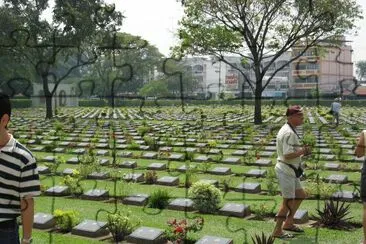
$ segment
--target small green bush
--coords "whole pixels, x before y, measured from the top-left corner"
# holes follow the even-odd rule
[[[146,172],[145,179],[146,184],[155,184],[157,180],[158,177],[156,171],[152,170],[150,170]]]
[[[114,240],[116,243],[125,239],[126,236],[132,233],[134,229],[140,225],[141,221],[139,220],[135,220],[130,217],[131,213],[130,211],[126,213],[122,213],[118,212],[114,214],[108,214],[107,219],[107,224],[108,228],[112,235]]]
[[[153,208],[164,209],[169,203],[170,195],[168,191],[166,190],[157,190],[152,193],[149,199],[148,206],[148,207]]]
[[[202,182],[195,182],[190,188],[188,193],[189,197],[193,200],[194,205],[200,212],[205,213],[215,213],[217,210],[222,200],[222,195],[220,190],[211,184],[210,183]]]
[[[60,209],[56,209],[53,214],[55,218],[56,226],[59,230],[63,232],[67,232],[71,231],[73,227],[77,225],[80,221],[79,218],[79,214],[77,211],[73,210],[69,210],[65,211]]]

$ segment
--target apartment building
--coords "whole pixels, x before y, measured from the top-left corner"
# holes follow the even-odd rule
[[[290,94],[294,96],[303,97],[307,97],[313,95],[318,85],[320,95],[333,95],[346,94],[353,82],[352,48],[343,41],[341,46],[335,47],[325,43],[318,47],[310,48],[298,59],[292,63],[292,79],[293,81],[290,86]],[[295,47],[292,51],[293,57],[299,54],[304,49],[301,47]]]

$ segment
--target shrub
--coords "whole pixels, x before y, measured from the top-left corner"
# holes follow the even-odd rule
[[[262,231],[261,235],[259,235],[255,234],[253,238],[252,236],[251,238],[253,242],[253,244],[273,244],[275,240],[275,238],[271,236],[266,236]]]
[[[132,212],[122,213],[118,212],[114,214],[108,214],[107,217],[107,226],[113,237],[113,239],[116,243],[125,239],[126,236],[132,233],[135,228],[140,225],[141,221],[139,220],[134,220],[130,217],[131,213]]]
[[[194,205],[200,212],[205,213],[215,213],[217,210],[222,200],[222,195],[220,190],[211,184],[210,183],[202,182],[195,182],[190,188],[188,192],[189,197],[191,198],[194,204]]]
[[[74,210],[70,210],[64,211],[65,210],[56,209],[53,214],[55,218],[56,226],[60,231],[64,232],[68,232],[72,230],[72,228],[78,224],[80,220],[79,219],[79,214],[78,212]]]
[[[263,220],[267,217],[273,217],[274,213],[274,207],[270,208],[264,203],[257,204],[255,204],[251,205],[251,210],[255,215],[255,219],[258,220]]]
[[[152,193],[149,199],[148,205],[150,208],[154,208],[163,209],[169,204],[170,195],[168,191],[166,190],[157,190]]]
[[[203,227],[204,221],[202,217],[197,217],[194,221],[189,223],[186,219],[179,220],[175,219],[168,221],[168,227],[164,232],[165,238],[170,241],[174,243],[180,244],[181,243],[185,243],[187,233],[191,231],[194,232],[200,231]]]
[[[341,202],[337,200],[330,199],[329,201],[325,201],[324,204],[323,210],[317,209],[316,209],[318,216],[313,217],[317,220],[317,224],[323,227],[326,227],[332,229],[349,229],[351,225],[348,221],[353,217],[347,217],[350,213],[350,204],[344,205],[346,204],[345,202]]]
[[[71,176],[69,175],[64,176],[62,179],[62,184],[66,185],[69,189],[71,194],[76,195],[81,195],[83,192],[83,190],[81,186],[80,185],[80,174],[78,170],[73,170],[73,174]]]
[[[156,171],[154,170],[150,170],[146,172],[145,178],[145,182],[148,184],[155,184],[157,180],[158,177]]]

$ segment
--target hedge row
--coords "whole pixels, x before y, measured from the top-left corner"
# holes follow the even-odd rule
[[[334,99],[323,99],[318,101],[317,99],[292,99],[290,98],[286,100],[278,100],[262,99],[262,105],[289,105],[298,104],[304,106],[317,106],[318,104],[321,106],[330,106]],[[254,105],[254,100],[242,100],[238,99],[236,100],[186,100],[184,104],[191,105]],[[104,100],[79,100],[79,106],[84,107],[102,107],[111,106],[110,100],[102,99]],[[181,106],[181,100],[160,100],[156,101],[148,100],[144,102],[143,106]],[[141,106],[142,100],[133,99],[127,100],[115,99],[115,106],[124,106],[128,107]],[[361,100],[346,100],[342,101],[342,106],[365,106],[366,100],[359,99]]]
[[[10,99],[11,101],[12,108],[27,108],[32,107],[32,100],[27,98],[18,98],[14,99]]]

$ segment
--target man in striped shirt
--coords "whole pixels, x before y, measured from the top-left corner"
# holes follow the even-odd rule
[[[40,195],[40,184],[37,170],[36,161],[31,152],[17,141],[7,130],[7,126],[10,120],[11,112],[11,106],[9,96],[0,93],[0,244],[19,244],[19,238],[18,227],[16,219],[20,215],[22,219],[23,235],[21,243],[27,244],[32,242],[32,230],[34,214],[34,203],[33,196]]]

